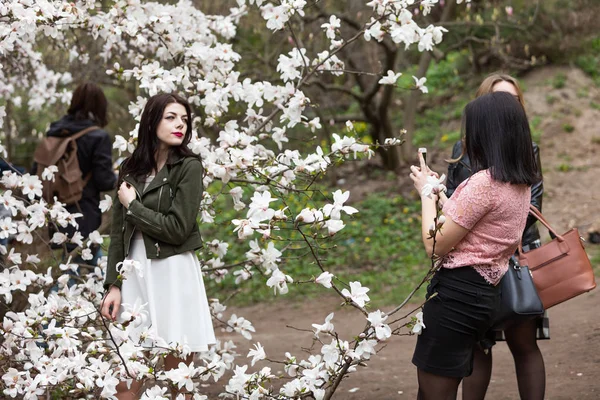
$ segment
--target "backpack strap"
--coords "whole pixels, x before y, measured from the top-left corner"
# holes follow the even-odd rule
[[[69,143],[92,131],[100,129],[98,126],[91,126],[68,137],[50,136],[46,136],[38,145],[34,153],[34,161],[38,164],[47,166],[50,165],[55,165],[65,152]]]
[[[90,132],[101,129],[100,127],[96,126],[92,126],[78,132],[68,138],[72,141],[76,140],[81,137]],[[91,178],[92,176],[92,171],[90,171],[83,179],[83,187],[85,187]]]
[[[96,126],[92,126],[80,131],[69,137],[68,138],[72,140],[75,140],[79,138],[92,131],[101,129],[100,127]]]

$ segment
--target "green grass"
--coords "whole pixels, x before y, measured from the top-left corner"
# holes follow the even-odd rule
[[[351,205],[360,211],[351,217],[343,216],[346,226],[329,242],[320,242],[321,246],[329,250],[322,252],[324,268],[345,283],[356,280],[370,288],[369,295],[373,306],[387,305],[399,303],[421,280],[428,269],[429,263],[421,242],[420,229],[420,208],[418,202],[393,194],[376,193],[358,203]],[[244,305],[275,300],[274,290],[266,286],[267,277],[256,274],[250,280],[237,285],[231,272],[219,283],[205,278],[208,294],[222,299],[237,291],[232,300],[233,304]],[[289,239],[296,240],[284,253],[280,269],[298,281],[308,281],[322,273],[295,231],[288,231]],[[291,284],[289,293],[283,296],[291,300],[322,295],[328,291],[320,285],[311,284]],[[238,241],[231,243],[225,263],[231,264],[243,261],[249,245],[245,242]],[[203,237],[231,237],[232,226],[226,226],[218,221],[226,221],[226,212],[217,218],[217,223],[210,230],[203,228]],[[304,205],[297,198],[288,202],[288,207],[300,210]],[[275,246],[280,249],[286,244],[282,242]],[[343,288],[344,284],[337,281],[338,287]],[[264,248],[264,242],[260,239],[259,244]]]
[[[596,276],[600,276],[600,246],[596,244],[592,244],[588,243],[586,245],[586,249]]]
[[[572,170],[573,170],[573,166],[571,164],[567,163],[562,163],[556,167],[559,172],[568,172]]]
[[[552,82],[552,86],[556,89],[560,89],[565,87],[567,78],[563,73],[559,73],[553,78]]]
[[[579,88],[576,94],[578,98],[585,98],[589,97],[589,89],[587,88]]]
[[[542,120],[540,116],[536,116],[532,118],[531,117],[530,124],[532,140],[537,143],[540,143],[542,132],[540,128],[539,129]]]
[[[552,95],[548,95],[547,94],[546,99],[547,104],[551,105],[555,103],[558,99],[554,96]]]
[[[575,59],[575,64],[591,77],[593,79],[597,86],[600,86],[600,37],[596,37],[589,40],[587,43],[582,46],[583,54],[579,54]]]
[[[572,133],[575,129],[573,125],[569,123],[565,123],[564,125],[563,123],[563,130],[568,133]]]

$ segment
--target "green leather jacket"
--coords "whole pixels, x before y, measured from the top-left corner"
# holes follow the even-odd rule
[[[145,190],[143,190],[144,184],[135,180],[132,176],[128,175],[121,178],[134,187],[136,192],[136,199],[131,202],[128,210],[123,206],[116,195],[113,204],[113,212],[106,278],[104,284],[105,290],[113,286],[121,287],[122,281],[117,271],[117,264],[123,261],[129,253],[131,242],[135,228],[142,232],[146,253],[148,259],[162,259],[202,247],[202,240],[196,220],[203,191],[202,177],[203,173],[201,161],[195,157],[184,157],[167,163],[157,174]]]

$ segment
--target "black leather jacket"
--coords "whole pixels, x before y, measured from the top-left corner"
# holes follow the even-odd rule
[[[461,159],[455,163],[450,163],[448,169],[446,186],[447,188],[446,196],[451,197],[458,185],[469,177],[471,174],[470,162],[466,152]],[[536,225],[537,219],[528,214],[525,230],[522,237],[522,245],[529,245],[536,240],[540,239],[540,235]],[[531,187],[531,204],[542,211],[543,182],[543,178]],[[459,140],[454,146],[452,152],[452,159],[458,158],[462,152],[462,144]],[[533,143],[533,148],[538,168],[541,174],[541,165],[539,149],[536,143]]]

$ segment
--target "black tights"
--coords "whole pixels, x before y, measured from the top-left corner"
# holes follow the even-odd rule
[[[506,341],[513,356],[515,364],[519,392],[521,400],[543,400],[545,393],[545,368],[543,358],[536,341],[536,334],[537,320],[533,319],[510,327],[505,330]],[[487,355],[477,346],[475,353],[473,374],[463,380],[463,400],[480,400],[484,399],[490,380],[492,368],[492,355],[491,348]]]
[[[419,369],[417,371],[419,387],[417,398],[417,400],[456,400],[457,391],[461,378],[454,378],[446,377],[429,373]]]

